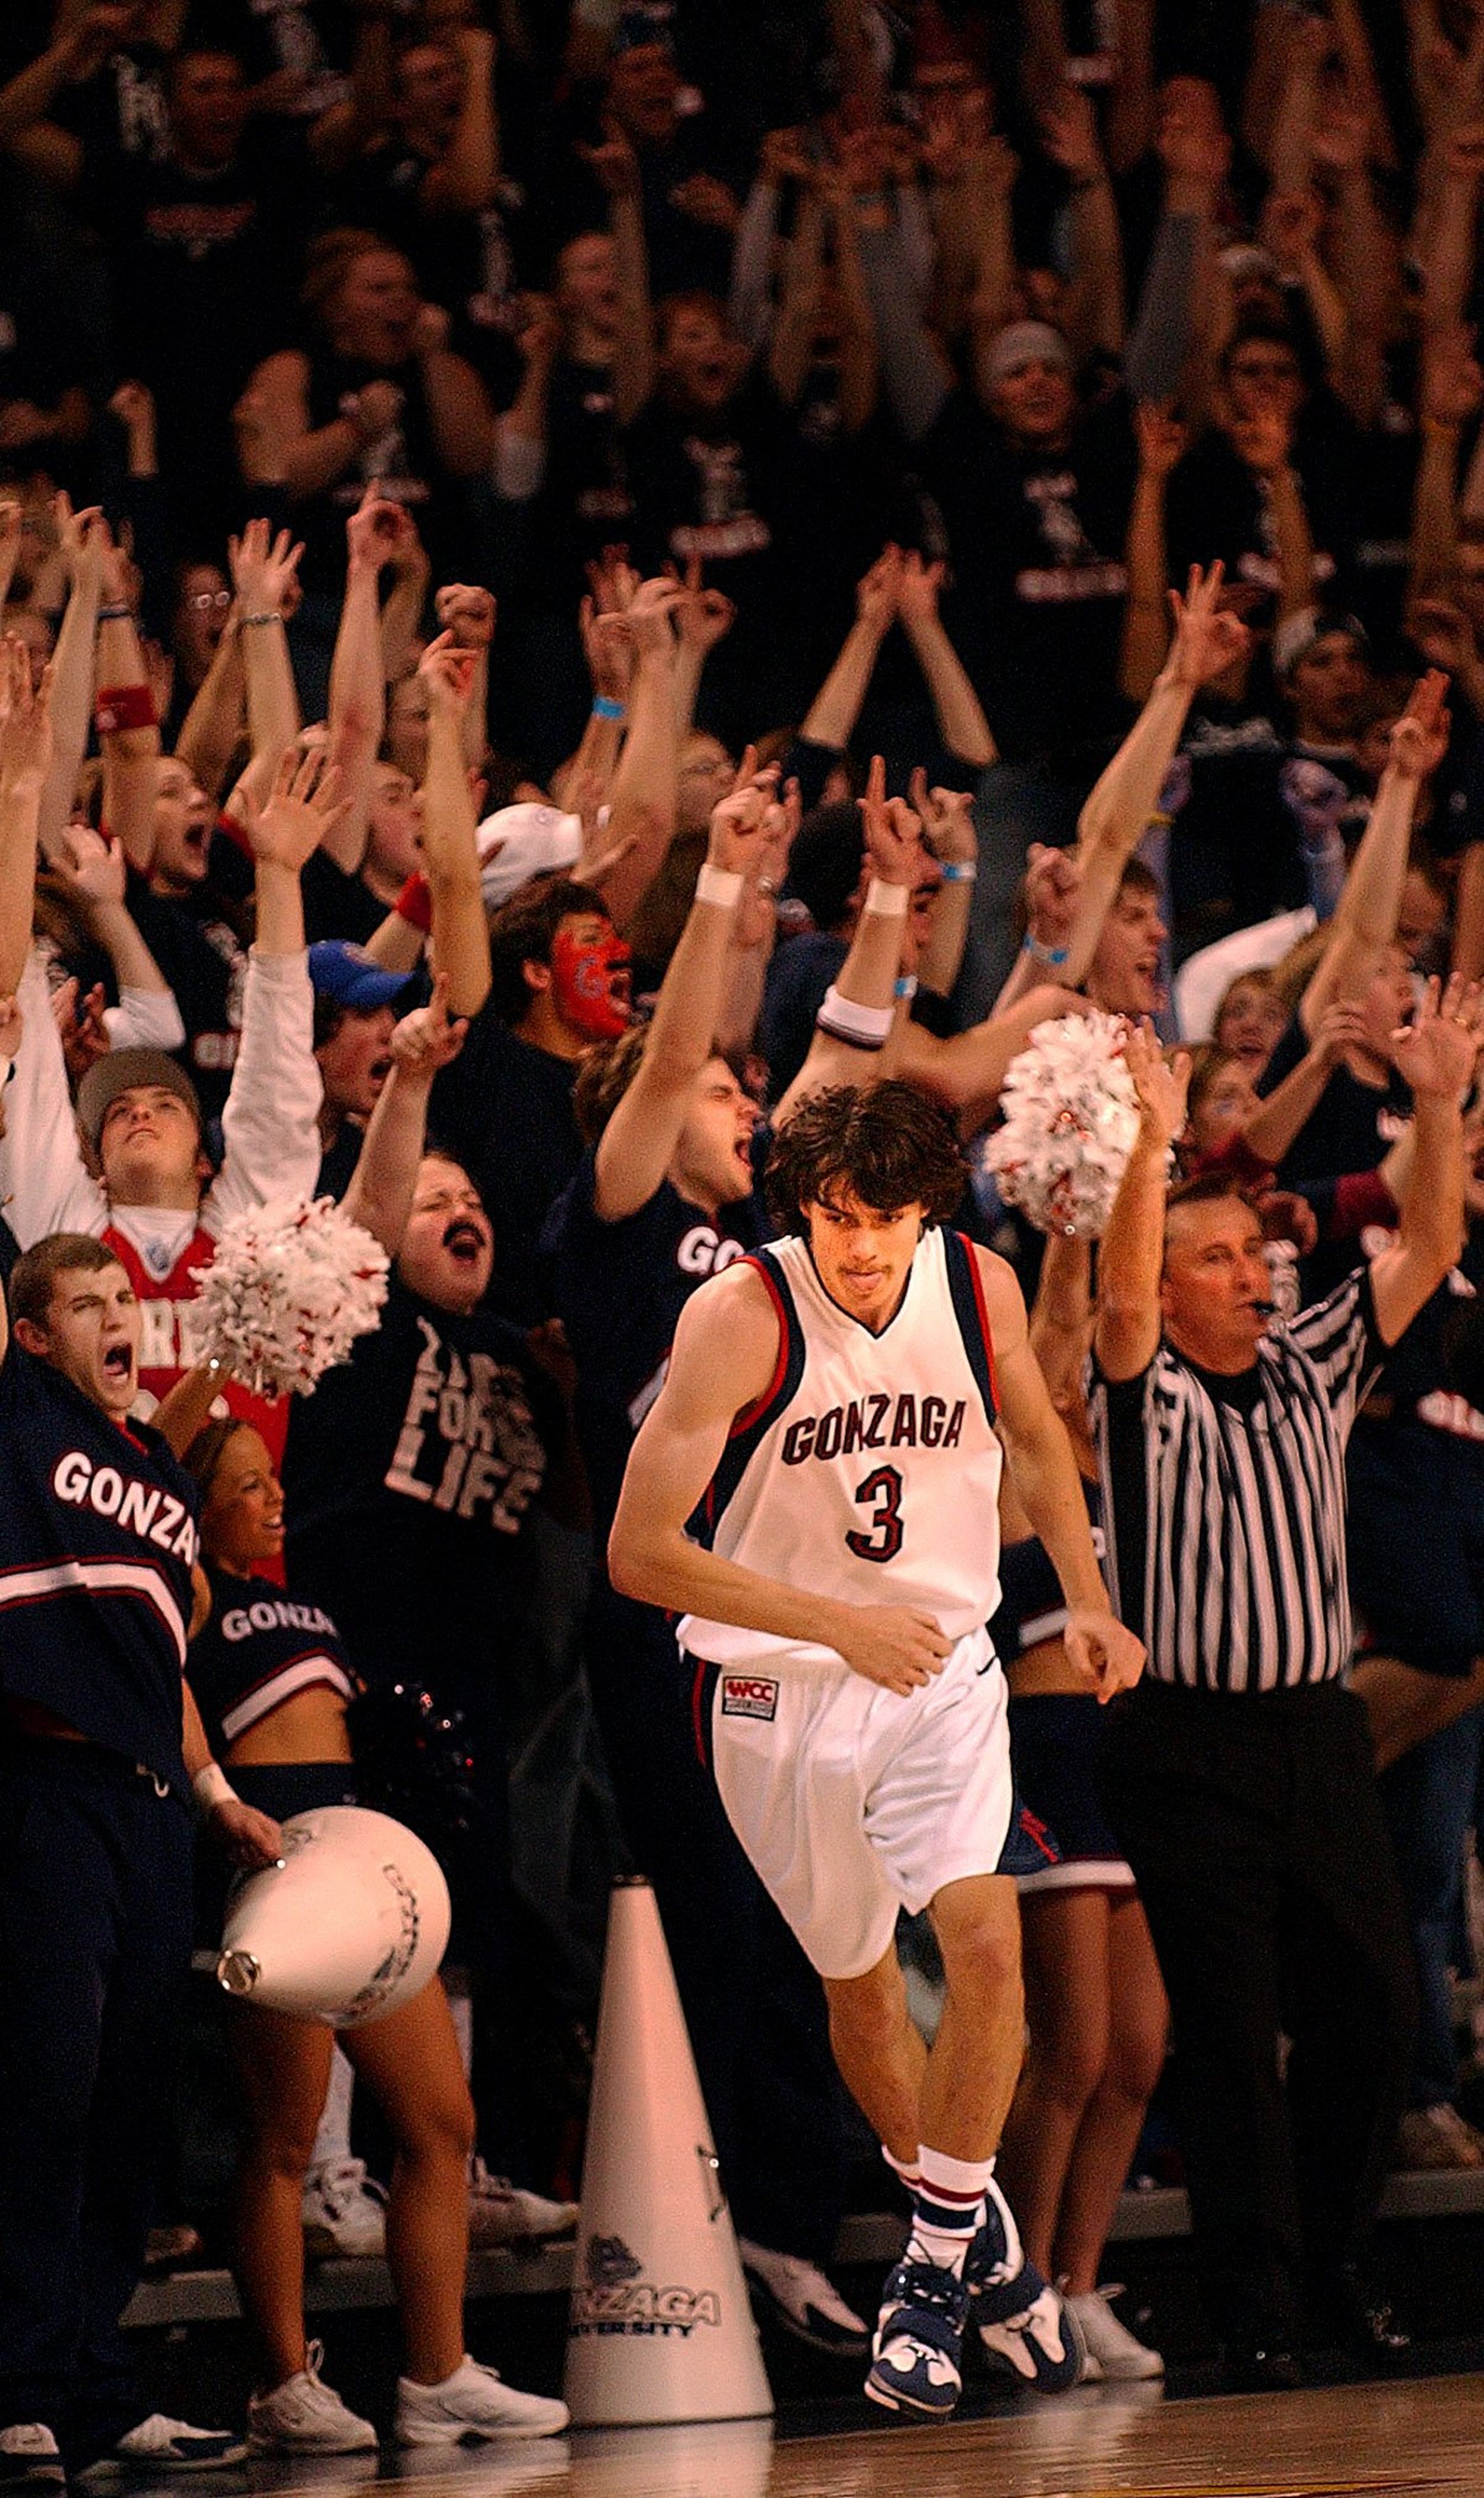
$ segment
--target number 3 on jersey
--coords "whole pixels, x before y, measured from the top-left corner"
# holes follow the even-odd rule
[[[887,1465],[873,1470],[856,1489],[854,1498],[860,1505],[875,1504],[868,1530],[855,1530],[845,1535],[848,1548],[856,1557],[878,1563],[888,1562],[901,1551],[904,1529],[900,1510],[904,1480],[897,1468]]]

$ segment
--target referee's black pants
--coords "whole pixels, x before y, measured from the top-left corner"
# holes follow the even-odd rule
[[[1218,2333],[1231,2345],[1292,2337],[1306,2287],[1317,2291],[1364,2254],[1404,2098],[1416,2006],[1412,1957],[1361,1702],[1336,1683],[1254,1696],[1188,1691],[1147,1681],[1113,1710],[1105,1761],[1106,1798],[1138,1880],[1172,2005],[1178,2099],[1202,2288]],[[1285,2076],[1280,2069],[1279,2034],[1291,2040]]]
[[[74,2469],[101,2453],[145,2411],[119,2318],[140,2278],[171,2101],[170,2083],[179,2000],[190,1956],[192,1818],[184,1803],[120,1757],[67,1741],[0,1742],[0,2425],[38,2421],[51,2428]]]
[[[740,2236],[824,2266],[831,2258],[844,2204],[846,2103],[831,2053],[823,1987],[741,1848],[696,1743],[689,1690],[668,1617],[616,1593],[599,1575],[590,1609],[585,1651],[589,1683],[625,1837],[636,1866],[654,1887],[726,2188]]]

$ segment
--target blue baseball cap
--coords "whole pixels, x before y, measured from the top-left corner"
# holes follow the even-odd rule
[[[317,943],[308,948],[308,970],[315,993],[352,1010],[368,1013],[396,1001],[416,976],[412,973],[397,973],[384,969],[361,945],[347,941],[330,940]]]

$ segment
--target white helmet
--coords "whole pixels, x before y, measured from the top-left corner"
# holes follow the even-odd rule
[[[252,2003],[340,2028],[377,2019],[416,1995],[436,1971],[449,1939],[450,1901],[444,1874],[429,1848],[412,1831],[385,1814],[358,1807],[329,1806],[297,1815],[282,1824],[284,1854],[278,1862],[239,1881],[230,1898],[216,1974],[226,1991]]]

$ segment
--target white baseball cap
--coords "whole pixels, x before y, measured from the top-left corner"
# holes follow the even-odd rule
[[[526,883],[539,876],[574,868],[580,858],[582,844],[582,817],[537,802],[523,802],[497,811],[479,824],[477,837],[483,897],[487,911],[494,911]]]

